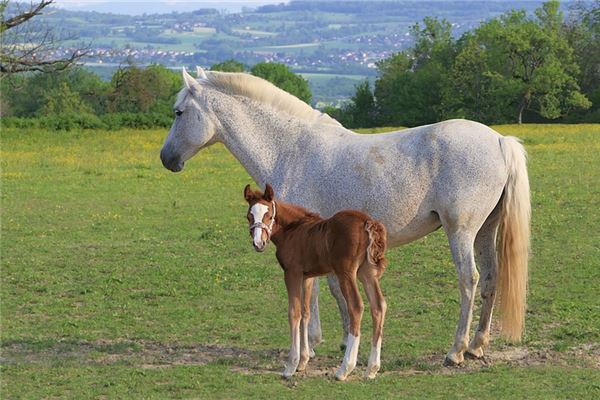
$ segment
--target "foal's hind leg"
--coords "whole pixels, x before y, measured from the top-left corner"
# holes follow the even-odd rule
[[[477,358],[483,357],[483,347],[489,343],[493,308],[496,295],[496,288],[498,265],[496,247],[496,238],[499,221],[498,214],[495,210],[477,234],[474,245],[478,264],[481,273],[482,279],[480,283],[481,288],[482,306],[478,329],[467,350],[467,354]]]
[[[347,304],[343,294],[341,290],[340,285],[338,278],[335,274],[330,274],[327,278],[330,291],[336,300],[342,321],[343,337],[340,346],[342,350],[346,349],[348,339],[349,321],[349,312]]]
[[[474,295],[479,278],[479,274],[476,268],[474,257],[474,238],[475,234],[464,230],[459,230],[452,232],[447,232],[454,262],[458,272],[458,281],[461,298],[460,305],[460,318],[457,327],[454,344],[446,356],[445,365],[457,365],[463,362],[464,358],[463,352],[467,349],[469,331],[471,322],[474,299]]]
[[[380,368],[380,359],[383,328],[387,306],[379,284],[380,272],[367,262],[361,266],[358,272],[358,276],[364,286],[370,306],[373,325],[373,331],[371,352],[369,357],[367,369],[364,376],[373,380]]]
[[[347,346],[342,364],[336,372],[336,379],[341,380],[345,380],[350,373],[352,372],[356,365],[360,340],[360,325],[364,307],[356,282],[356,275],[357,267],[340,268],[341,274],[338,276],[341,290],[348,306],[350,320]]]

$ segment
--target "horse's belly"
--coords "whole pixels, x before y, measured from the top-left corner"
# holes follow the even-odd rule
[[[386,225],[388,236],[388,247],[394,247],[414,241],[421,238],[430,233],[440,228],[441,224],[440,220],[436,213],[433,212],[428,215],[421,218],[414,219],[410,223],[403,226],[397,225],[393,223]]]

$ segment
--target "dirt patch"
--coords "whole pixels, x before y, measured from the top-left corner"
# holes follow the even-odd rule
[[[2,365],[40,364],[45,365],[127,365],[149,369],[166,368],[181,365],[205,365],[213,363],[230,366],[232,372],[244,374],[280,374],[287,355],[287,349],[252,350],[243,348],[201,344],[193,345],[167,344],[148,341],[98,341],[96,342],[10,343],[3,346],[0,358]],[[495,365],[505,365],[523,367],[546,365],[595,368],[600,369],[600,343],[582,345],[560,352],[544,348],[510,347],[489,351],[482,359],[466,359],[464,363],[457,367],[442,367],[444,354],[432,354],[405,360],[390,360],[383,366],[381,374],[386,375],[451,374],[476,371]],[[311,360],[306,371],[300,372],[297,376],[333,378],[336,369],[342,358],[341,352],[339,357],[320,355]],[[351,376],[351,380],[361,379],[366,360],[359,360],[358,371]]]

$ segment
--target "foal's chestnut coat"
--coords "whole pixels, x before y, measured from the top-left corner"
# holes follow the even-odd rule
[[[367,377],[374,378],[379,369],[382,332],[386,308],[386,304],[378,282],[385,268],[386,231],[383,225],[362,212],[351,210],[340,211],[327,220],[301,207],[276,200],[271,186],[267,184],[264,194],[250,189],[250,185],[245,186],[244,195],[249,205],[248,218],[254,246],[257,251],[263,251],[270,238],[277,247],[276,256],[284,272],[289,302],[289,319],[292,343],[288,361],[283,376],[289,378],[298,370],[303,371],[309,359],[309,352],[307,327],[310,316],[310,301],[313,277],[334,273],[337,277],[344,297],[348,305],[350,319],[349,336],[343,363],[336,372],[336,379],[344,380],[352,371],[356,365],[360,336],[360,325],[364,307],[356,282],[357,277],[362,281],[370,304],[373,326],[372,346],[366,373]]]

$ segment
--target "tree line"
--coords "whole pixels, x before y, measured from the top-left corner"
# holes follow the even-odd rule
[[[373,89],[368,81],[359,84],[350,102],[342,108],[329,107],[325,111],[349,128],[389,125],[417,126],[452,118],[465,118],[487,123],[537,122],[555,120],[567,122],[600,122],[600,0],[594,3],[580,4],[565,18],[557,1],[547,1],[530,17],[523,11],[514,10],[482,24],[458,38],[453,37],[451,24],[443,19],[427,18],[410,28],[415,42],[410,49],[395,54],[377,63],[378,73]],[[181,86],[180,73],[159,65],[153,65],[143,68],[129,64],[117,70],[110,81],[104,81],[98,75],[79,67],[45,73],[15,73],[0,81],[0,109],[2,126],[37,127],[50,129],[146,127],[167,127],[173,122],[172,105]],[[212,66],[212,70],[250,73],[268,80],[310,104],[312,96],[307,81],[282,64],[262,62],[250,67],[235,60],[228,60]]]
[[[144,68],[133,65],[126,65],[115,72],[110,81],[104,81],[96,74],[83,68],[73,68],[52,73],[16,74],[0,82],[2,92],[0,107],[2,115],[2,125],[6,127],[36,127],[50,129],[67,130],[77,128],[101,128],[105,129],[167,127],[173,122],[173,113],[172,109],[176,95],[182,87],[180,71],[175,71],[160,65],[151,65]],[[279,87],[293,94],[309,104],[312,96],[307,81],[295,74],[286,65],[273,63],[259,63],[250,68],[234,60],[229,60],[223,63],[212,65],[211,70],[234,72],[249,72],[272,82]]]
[[[453,118],[465,118],[487,123],[540,122],[554,120],[569,122],[600,122],[600,1],[590,4],[578,3],[566,19],[558,1],[548,1],[535,11],[535,15],[529,16],[523,11],[513,10],[480,25],[456,39],[451,34],[451,24],[444,19],[428,18],[410,29],[415,41],[413,47],[381,61],[377,65],[379,74],[372,89],[368,81],[358,84],[354,95],[346,106],[338,109],[330,108],[325,110],[347,127],[368,127],[386,125],[416,126]]]

